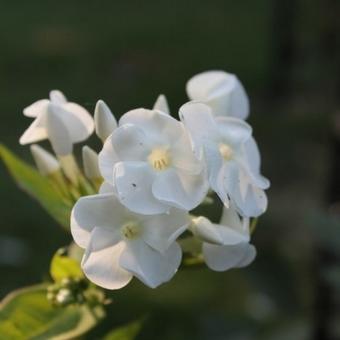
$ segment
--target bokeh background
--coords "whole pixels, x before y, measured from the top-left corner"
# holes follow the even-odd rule
[[[19,147],[18,138],[31,121],[22,115],[22,109],[37,99],[46,98],[50,89],[60,89],[73,101],[80,103],[92,113],[97,99],[104,99],[118,117],[131,108],[151,107],[160,92],[167,95],[174,116],[186,100],[185,83],[194,74],[211,69],[221,69],[238,74],[251,99],[251,115],[249,119],[262,152],[264,174],[271,179],[268,212],[260,219],[253,241],[258,250],[258,258],[249,268],[217,274],[204,268],[181,270],[171,282],[156,290],[149,289],[136,280],[126,288],[112,294],[115,303],[110,307],[110,318],[87,338],[96,340],[105,328],[148,314],[148,319],[138,339],[194,339],[269,340],[340,339],[340,266],[340,228],[336,202],[340,197],[340,3],[336,0],[256,0],[146,1],[110,0],[96,1],[0,0],[0,141],[32,163],[28,147]],[[70,238],[40,207],[17,188],[1,164],[0,175],[1,222],[0,227],[0,298],[16,288],[38,282],[47,276],[50,258],[55,251],[69,242]],[[93,136],[90,145],[99,148],[99,142]]]

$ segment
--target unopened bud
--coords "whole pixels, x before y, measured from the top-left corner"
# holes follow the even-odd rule
[[[101,178],[101,176],[98,163],[98,155],[94,150],[87,146],[82,147],[83,168],[84,167],[85,176],[89,179],[96,179]]]
[[[154,110],[158,110],[164,113],[169,114],[170,114],[170,111],[168,103],[166,98],[165,95],[161,94],[160,94],[157,99],[153,107]]]
[[[48,176],[48,175],[57,171],[60,169],[60,165],[57,159],[50,153],[38,145],[34,144],[30,146],[30,148],[31,152],[39,172],[44,176]]]
[[[103,100],[99,100],[96,105],[95,110],[94,116],[95,124],[95,128],[97,136],[104,142],[117,126],[117,122],[111,111],[104,101]]]

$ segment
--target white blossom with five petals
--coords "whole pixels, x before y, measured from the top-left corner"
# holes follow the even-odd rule
[[[119,201],[113,192],[109,193],[83,197],[79,199],[73,209],[71,217],[71,232],[75,241],[80,247],[85,248],[85,252],[82,261],[82,268],[85,274],[91,281],[100,286],[109,289],[120,289],[129,283],[133,276],[136,277],[149,287],[154,288],[171,279],[180,265],[182,253],[180,246],[175,242],[178,236],[186,230],[189,220],[187,212],[172,207],[168,213],[149,216],[134,213],[125,208]]]
[[[189,131],[193,142],[196,154],[200,157],[205,160],[208,171],[209,181],[211,187],[218,195],[228,208],[230,200],[242,216],[249,217],[256,217],[263,213],[267,207],[267,198],[264,190],[270,186],[269,181],[260,174],[260,155],[255,141],[252,137],[252,130],[250,126],[242,120],[232,117],[214,117],[209,107],[203,103],[195,102],[190,102],[180,107],[180,116],[184,124]]]
[[[171,206],[186,210],[191,210],[201,203],[207,192],[208,188],[205,169],[202,162],[195,157],[189,137],[182,123],[173,118],[169,115],[157,110],[135,109],[124,114],[119,122],[119,126],[106,141],[102,150],[99,155],[99,167],[105,180],[114,186],[120,200],[127,208],[135,212],[145,214],[157,214],[167,212]]]

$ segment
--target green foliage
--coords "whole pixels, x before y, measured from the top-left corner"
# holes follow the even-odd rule
[[[141,329],[144,321],[144,319],[140,319],[142,320],[137,320],[126,325],[120,327],[108,333],[103,339],[104,340],[134,340]]]
[[[70,257],[66,256],[62,248],[53,256],[50,267],[50,272],[51,276],[55,282],[59,282],[65,278],[73,278],[71,279],[83,278],[84,276],[78,261]]]
[[[47,178],[42,176],[32,167],[20,159],[3,145],[0,145],[0,156],[8,169],[9,172],[20,188],[25,191],[39,202],[46,211],[61,225],[68,230],[69,228],[70,213],[72,208],[72,203],[65,200],[65,198],[57,191],[55,189]]]
[[[46,339],[57,340],[69,339],[83,335],[97,324],[104,316],[104,312],[102,307],[89,308],[86,304],[80,305],[70,305],[66,307],[56,307],[47,300],[46,293],[47,295],[46,285],[38,285],[14,291],[3,300],[0,306],[0,339],[13,340],[19,340],[23,339],[38,340]]]

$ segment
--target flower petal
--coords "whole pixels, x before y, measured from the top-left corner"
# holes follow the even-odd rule
[[[49,92],[50,101],[53,102],[55,104],[60,105],[64,104],[68,101],[67,100],[65,96],[61,91],[57,90],[53,90]]]
[[[155,110],[139,109],[135,109],[130,111],[126,113],[120,118],[119,125],[132,124],[138,126],[148,137],[153,143],[164,144],[171,144],[179,138],[183,134],[183,129],[181,123],[169,115]]]
[[[143,238],[146,243],[154,249],[160,252],[166,251],[169,247],[186,229],[189,222],[189,217],[186,211],[174,208],[171,208],[168,213],[159,215],[153,215],[143,220]]]
[[[91,235],[91,240],[85,252],[82,262],[82,269],[89,280],[101,287],[108,289],[119,289],[127,285],[132,278],[132,274],[122,268],[119,263],[120,257],[126,246],[125,242],[122,241],[117,243],[115,238],[110,231],[100,228],[95,228]]]
[[[71,232],[75,241],[80,247],[84,248],[88,246],[91,231],[96,227],[101,227],[113,230],[118,230],[124,222],[128,214],[125,208],[122,206],[117,198],[114,194],[110,193],[111,194],[101,194],[89,196],[83,196],[78,200],[73,208],[71,215]]]
[[[238,267],[240,265],[247,264],[252,261],[248,262],[251,258],[250,253],[253,251],[248,248],[252,246],[247,243],[242,243],[234,245],[228,245],[222,246],[205,243],[203,245],[203,256],[206,263],[209,268],[216,271],[225,271],[229,269]]]
[[[46,126],[46,113],[42,113],[41,115],[37,116],[37,117],[31,124],[25,132],[24,132],[19,141],[21,145],[29,144],[30,143],[34,143],[45,139],[49,137],[48,136]]]
[[[70,102],[61,106],[59,112],[58,112],[67,127],[73,143],[77,143],[85,140],[93,133],[94,129],[94,122],[92,117],[85,108],[75,103]]]
[[[156,199],[152,192],[153,183],[155,179],[155,175],[148,164],[143,162],[118,162],[114,168],[114,184],[121,202],[124,205],[129,209],[137,213],[148,215],[149,214],[158,214],[168,211],[169,207]]]
[[[182,171],[176,171],[173,169],[169,169],[157,175],[152,187],[152,191],[155,197],[161,201],[178,208],[190,211],[200,204],[206,195],[208,190],[208,184],[203,171],[198,175],[192,175]]]
[[[41,99],[43,100],[39,100],[27,107],[23,110],[24,115],[28,117],[36,117],[46,112],[48,107],[49,101],[48,99]]]
[[[145,284],[151,288],[155,288],[161,284],[170,280],[174,276],[180,264],[182,255],[180,246],[176,243],[174,243],[163,253],[158,252],[142,241],[138,240],[133,242],[128,242],[126,248],[123,252],[120,259],[120,265],[125,269],[132,273]]]
[[[192,220],[193,224],[192,230],[195,236],[206,242],[221,245],[232,245],[247,242],[249,241],[249,236],[244,234],[229,226],[225,225],[215,224],[205,217],[201,216]]]
[[[101,151],[98,156],[98,159],[99,167],[101,174],[105,180],[111,184],[113,184],[113,171],[115,164],[119,162],[119,160],[115,150],[114,150],[112,142],[112,138],[110,135],[106,140]]]
[[[94,116],[96,133],[99,138],[104,142],[107,138],[113,132],[117,126],[117,122],[114,116],[111,111],[107,105],[103,100],[99,100],[96,105],[95,110]]]
[[[117,128],[112,134],[112,144],[115,151],[120,161],[146,161],[148,156],[150,152],[149,141],[143,130],[138,127],[139,126],[129,124],[125,124]]]
[[[252,129],[249,124],[237,118],[231,117],[217,117],[216,120],[218,127],[220,135],[223,139],[225,141],[233,146],[238,146],[243,143],[244,143],[250,139],[252,134]]]

